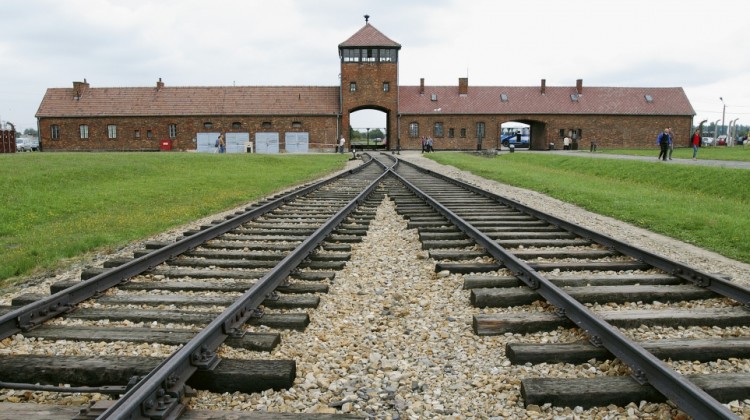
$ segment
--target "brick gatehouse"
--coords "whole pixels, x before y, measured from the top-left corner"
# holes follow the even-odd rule
[[[340,86],[259,86],[170,87],[160,79],[151,87],[93,87],[86,81],[73,83],[72,88],[48,88],[36,114],[41,146],[43,151],[104,151],[183,150],[211,151],[219,134],[225,133],[229,152],[247,152],[250,145],[259,153],[333,151],[339,136],[348,134],[350,114],[365,108],[385,112],[387,149],[420,149],[422,136],[432,137],[436,149],[467,150],[488,149],[498,147],[502,123],[518,122],[530,125],[530,149],[547,149],[552,142],[559,149],[564,136],[572,137],[575,147],[588,148],[593,141],[600,147],[635,148],[654,147],[656,136],[663,127],[673,127],[676,144],[687,144],[695,113],[682,87],[584,87],[581,78],[572,86],[547,86],[543,78],[537,86],[470,86],[468,78],[460,77],[453,86],[430,86],[421,78],[418,85],[400,85],[398,68],[401,45],[381,33],[366,20],[365,25],[338,47],[341,70]]]

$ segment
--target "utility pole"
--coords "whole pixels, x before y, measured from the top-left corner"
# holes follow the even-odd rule
[[[725,119],[725,115],[726,105],[723,100],[723,97],[720,97],[720,99],[723,105],[722,118],[722,132],[724,129]]]

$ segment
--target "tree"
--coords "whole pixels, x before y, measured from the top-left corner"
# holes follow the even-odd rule
[[[25,136],[34,137],[38,137],[38,133],[37,130],[30,128],[26,128],[23,133]]]

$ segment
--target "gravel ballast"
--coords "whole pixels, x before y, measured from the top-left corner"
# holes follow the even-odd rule
[[[545,311],[544,306],[483,310],[469,305],[469,292],[463,289],[463,276],[434,272],[435,262],[421,249],[416,230],[408,230],[404,219],[396,213],[393,201],[385,198],[363,242],[353,245],[351,261],[337,274],[328,294],[321,295],[321,306],[309,312],[312,321],[304,332],[283,331],[281,344],[270,354],[261,354],[221,347],[221,357],[244,359],[294,359],[297,363],[297,378],[292,389],[251,394],[216,394],[200,391],[190,406],[196,409],[298,413],[341,413],[386,419],[463,418],[677,418],[684,416],[670,404],[633,403],[625,407],[611,406],[585,410],[579,407],[524,406],[520,396],[520,383],[523,378],[546,377],[577,378],[628,373],[621,363],[513,365],[505,358],[505,345],[510,342],[573,342],[585,337],[577,330],[560,328],[546,333],[484,337],[473,335],[471,324],[473,315],[488,312]],[[748,284],[749,266],[674,240],[578,208],[543,195],[489,181],[423,158],[419,153],[402,153],[401,157],[552,214],[707,271],[727,275],[739,283]],[[55,354],[105,354],[115,347],[120,353],[153,355],[172,350],[167,346],[55,342]],[[7,391],[0,395],[0,401],[81,405],[101,397],[38,392]],[[682,362],[673,365],[683,373],[710,372],[750,372],[750,361],[733,359],[730,363],[705,364]],[[0,354],[35,354],[37,344],[19,335],[0,342]],[[741,417],[750,418],[750,400],[732,402],[729,407]],[[690,336],[713,337],[728,333],[709,328],[689,328]],[[54,281],[76,277],[81,267],[57,275]],[[686,332],[662,329],[657,332],[660,337],[678,336]],[[163,240],[190,228],[183,227],[158,238]],[[747,329],[734,329],[730,335],[748,335]],[[38,287],[46,293],[45,284],[28,285],[26,292]],[[640,338],[648,337],[650,332],[632,332]],[[2,297],[6,303],[14,293]]]

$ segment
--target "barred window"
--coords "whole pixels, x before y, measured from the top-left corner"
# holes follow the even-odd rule
[[[107,127],[108,139],[116,139],[117,137],[117,129],[116,125],[112,124],[109,124]]]
[[[79,128],[80,134],[80,138],[83,139],[88,139],[89,135],[88,129],[88,125],[80,125]]]
[[[177,125],[175,124],[169,124],[168,127],[168,134],[170,139],[175,139],[177,136]]]
[[[51,139],[55,140],[59,140],[60,136],[60,130],[58,125],[51,125],[50,128]]]
[[[444,137],[443,127],[443,123],[441,122],[436,122],[434,125],[434,137]]]
[[[409,124],[409,136],[412,137],[418,137],[419,135],[419,124],[415,122],[413,122]]]

